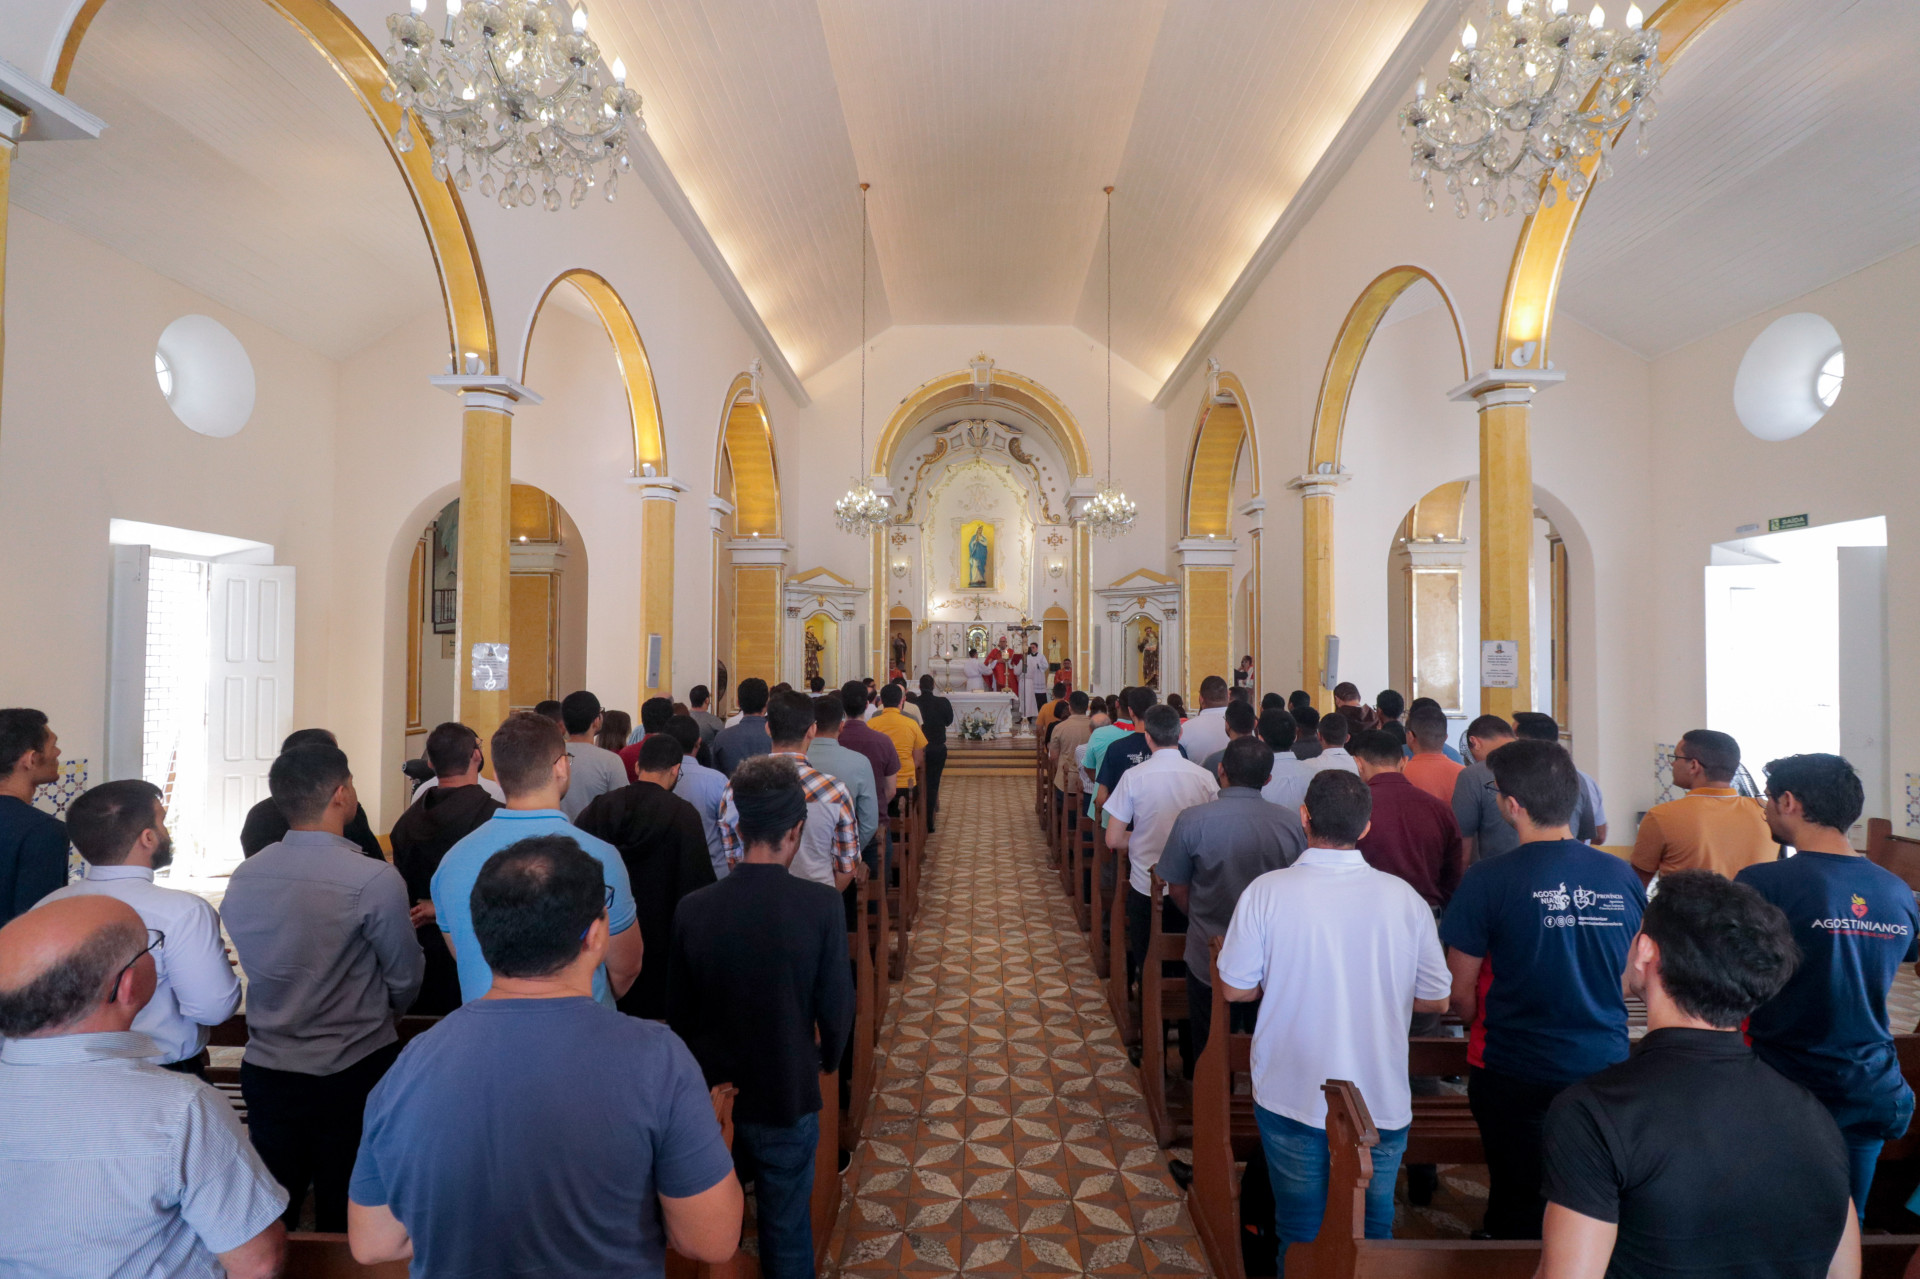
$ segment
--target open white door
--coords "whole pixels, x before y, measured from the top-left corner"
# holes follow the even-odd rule
[[[214,563],[211,567],[208,751],[209,864],[203,873],[219,873],[240,861],[239,833],[247,811],[268,794],[267,774],[282,739],[291,731],[294,678],[294,630],[295,570],[289,566]]]

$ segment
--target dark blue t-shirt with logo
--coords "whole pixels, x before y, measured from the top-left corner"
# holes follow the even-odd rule
[[[1643,888],[1628,862],[1575,840],[1527,842],[1505,855],[1470,866],[1445,913],[1439,933],[1445,945],[1482,960],[1476,1017],[1470,1032],[1470,1064],[1533,1082],[1564,1085],[1628,1057],[1627,1016],[1620,985],[1628,950],[1646,904]]]
[[[1860,856],[1804,852],[1786,860],[1753,865],[1741,871],[1735,881],[1749,885],[1785,913],[1804,958],[1785,989],[1751,1015],[1748,1030],[1755,1052],[1770,1065],[1830,1105],[1904,1100],[1909,1091],[1902,1077],[1884,1000],[1901,963],[1920,959],[1920,914],[1912,889],[1892,873]]]

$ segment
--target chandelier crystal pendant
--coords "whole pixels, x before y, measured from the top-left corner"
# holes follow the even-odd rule
[[[1468,20],[1439,89],[1430,95],[1424,75],[1416,83],[1413,102],[1401,110],[1401,130],[1413,153],[1411,176],[1425,186],[1429,209],[1434,205],[1434,175],[1439,174],[1460,218],[1472,207],[1482,219],[1554,206],[1557,181],[1571,198],[1580,199],[1592,182],[1611,175],[1609,157],[1614,138],[1630,124],[1638,126],[1637,147],[1646,154],[1646,126],[1656,113],[1652,97],[1662,75],[1658,30],[1644,30],[1638,5],[1628,5],[1622,30],[1606,29],[1604,8],[1597,4],[1585,15],[1570,12],[1567,0],[1475,0],[1480,26]],[[1595,156],[1599,163],[1590,178],[1584,163]]]
[[[1106,477],[1095,497],[1083,508],[1080,519],[1094,533],[1109,539],[1125,532],[1133,525],[1138,507],[1112,481],[1112,210],[1111,197],[1115,187],[1109,186],[1104,189],[1106,200],[1106,451]]]
[[[626,87],[624,65],[616,58],[610,67],[611,83],[602,83],[598,48],[588,34],[586,8],[570,8],[561,0],[445,0],[446,20],[438,37],[424,18],[426,0],[410,0],[410,12],[387,17],[391,41],[384,55],[390,83],[381,96],[403,108],[394,144],[403,154],[414,148],[413,116],[425,124],[435,181],[451,180],[463,194],[477,183],[481,194],[509,208],[542,203],[550,212],[560,209],[563,185],[574,208],[600,185],[609,201],[614,198],[619,174],[629,169],[629,126],[644,127],[641,96]]]
[[[842,530],[858,535],[869,535],[892,521],[890,501],[877,493],[866,479],[856,474],[853,485],[835,505],[836,521]],[[867,250],[868,232],[867,193],[870,184],[861,183],[861,287],[861,340],[860,409],[859,417],[860,465],[866,465],[864,434],[866,404],[867,314]]]

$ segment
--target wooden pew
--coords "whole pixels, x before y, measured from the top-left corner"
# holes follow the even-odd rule
[[[1110,850],[1105,847],[1103,827],[1097,817],[1086,817],[1083,812],[1082,822],[1083,842],[1081,852],[1089,873],[1088,902],[1090,943],[1096,975],[1104,979],[1110,976],[1112,953],[1107,931],[1111,916],[1109,899],[1113,886],[1103,885],[1102,878],[1108,865],[1116,860]]]
[[[816,1268],[825,1263],[831,1235],[839,1213],[842,1191],[839,1169],[839,1116],[837,1071],[821,1073],[819,1081],[822,1098],[813,1187],[810,1204]]]
[[[870,879],[860,886],[854,911],[855,924],[848,934],[849,958],[854,971],[856,1012],[851,1039],[851,1057],[847,1072],[849,1101],[839,1118],[838,1142],[841,1149],[852,1150],[857,1143],[872,1092],[876,1040],[876,1015],[879,1010],[875,979],[875,955],[871,940],[869,910],[876,895],[874,882]]]
[[[1320,1231],[1314,1241],[1289,1246],[1285,1262],[1289,1279],[1527,1279],[1535,1273],[1542,1249],[1537,1241],[1371,1240],[1364,1237],[1364,1201],[1372,1175],[1371,1151],[1379,1138],[1358,1088],[1345,1081],[1328,1080],[1323,1086],[1328,1100],[1329,1196]],[[1895,1279],[1920,1275],[1920,1235],[1868,1235],[1862,1238],[1862,1274],[1873,1279]]]
[[[1873,818],[1868,821],[1868,846],[1866,852],[1869,860],[1895,874],[1911,888],[1920,891],[1920,840],[1893,835],[1891,821],[1883,818]]]
[[[1155,872],[1151,874],[1151,925],[1140,987],[1142,1039],[1142,1091],[1149,1122],[1160,1145],[1167,1146],[1173,1142],[1177,1120],[1190,1119],[1190,1112],[1177,1116],[1170,1110],[1167,1094],[1167,1034],[1171,1025],[1188,1017],[1188,989],[1185,975],[1165,977],[1163,964],[1183,960],[1187,934],[1164,932],[1161,906],[1167,888]]]
[[[893,924],[896,945],[889,955],[889,976],[893,981],[903,980],[910,962],[911,944],[911,887],[915,864],[914,852],[907,835],[912,821],[903,800],[901,813],[884,815],[891,846],[891,865],[883,888],[887,913]]]
[[[1250,1072],[1252,1035],[1230,1033],[1229,1009],[1216,965],[1223,939],[1215,938],[1210,943],[1213,994],[1212,1031],[1196,1066],[1193,1084],[1192,1178],[1187,1195],[1190,1213],[1216,1279],[1246,1279],[1240,1243],[1240,1174],[1236,1165],[1263,1157],[1250,1095],[1234,1096],[1233,1079]]]
[[[1125,906],[1128,887],[1128,856],[1107,848],[1103,832],[1096,827],[1095,842],[1098,869],[1096,879],[1110,864],[1113,877],[1107,905],[1108,936],[1107,943],[1108,969],[1106,973],[1109,1009],[1119,1030],[1122,1043],[1130,1046],[1140,1042],[1140,1027],[1134,1012],[1132,993],[1127,976]]]

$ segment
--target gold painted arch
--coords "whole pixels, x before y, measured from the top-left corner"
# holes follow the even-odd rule
[[[1523,221],[1503,296],[1494,361],[1495,368],[1526,367],[1542,370],[1546,366],[1559,285],[1574,231],[1592,186],[1591,180],[1600,160],[1596,154],[1581,165],[1590,183],[1580,197],[1569,197],[1564,184],[1555,183],[1556,200],[1552,208],[1543,207]],[[1645,20],[1644,28],[1661,32],[1661,60],[1668,68],[1706,28],[1738,0],[1670,0]],[[1524,351],[1528,358],[1522,362],[1518,354]]]
[[[1187,465],[1183,537],[1229,537],[1232,512],[1231,506],[1242,444],[1247,448],[1254,497],[1260,494],[1258,439],[1253,413],[1243,385],[1235,373],[1220,372],[1205,395],[1197,413]]]
[[[465,369],[464,355],[479,355],[486,373],[498,373],[499,363],[492,316],[479,255],[465,211],[451,180],[435,181],[429,149],[422,145],[402,154],[392,141],[400,123],[400,108],[381,97],[389,82],[382,57],[351,19],[328,0],[262,0],[307,38],[342,76],[380,132],[382,142],[400,170],[431,248],[448,318],[451,360],[456,369]],[[64,94],[81,43],[106,0],[85,0],[69,25],[57,62],[51,88]],[[425,135],[416,118],[413,132]]]
[[[753,377],[743,372],[729,386],[718,440],[714,470],[716,495],[733,503],[735,538],[779,538],[781,534],[781,506],[778,471],[771,428],[764,406],[755,395]],[[721,477],[730,466],[732,478],[732,493],[720,492]]]
[[[1418,266],[1400,265],[1383,272],[1365,287],[1346,315],[1329,357],[1318,396],[1307,469],[1310,474],[1331,474],[1339,471],[1341,442],[1352,391],[1363,357],[1387,312],[1403,293],[1424,279],[1433,286],[1445,304],[1459,351],[1463,381],[1470,376],[1466,340],[1451,295],[1435,276]]]
[[[600,320],[612,345],[628,401],[634,451],[634,476],[644,475],[643,467],[652,465],[655,476],[669,475],[661,409],[650,361],[635,321],[614,286],[601,275],[583,268],[574,268],[556,277],[541,294],[529,323],[520,362],[523,378],[531,378],[527,371],[535,327],[553,290],[565,284],[579,289]]]
[[[911,430],[930,414],[953,404],[971,401],[1007,404],[1040,422],[1064,452],[1076,478],[1091,474],[1090,455],[1076,418],[1060,399],[1039,383],[1016,373],[994,368],[985,398],[976,397],[973,372],[966,370],[946,374],[925,383],[900,403],[875,447],[873,474],[888,475],[896,452]]]

